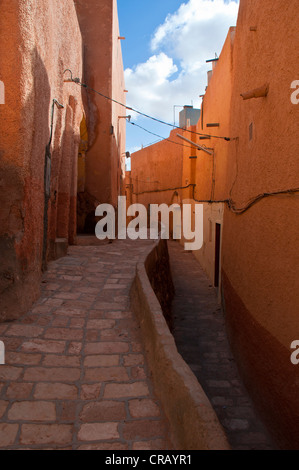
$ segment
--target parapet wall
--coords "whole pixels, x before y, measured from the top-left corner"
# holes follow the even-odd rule
[[[147,274],[153,270],[158,260],[167,255],[167,242],[161,239],[147,255],[144,261],[137,264],[135,277],[131,290],[131,298],[132,308],[139,320],[147,355],[148,362],[157,396],[161,402],[169,422],[174,444],[177,450],[226,450],[230,449],[225,433],[208,399],[193,373],[178,352],[174,339],[169,330],[160,305],[152,288]]]

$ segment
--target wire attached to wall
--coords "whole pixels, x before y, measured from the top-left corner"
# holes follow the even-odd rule
[[[157,118],[142,112],[134,108],[128,106],[112,98],[107,96],[100,92],[92,88],[88,85],[81,82],[79,78],[73,78],[72,70],[66,69],[63,73],[70,72],[70,79],[64,81],[67,82],[72,82],[99,95],[100,96],[123,107],[128,110],[132,111],[142,116],[165,125],[170,126],[168,127],[179,129],[196,135],[215,138],[218,139],[222,139],[229,142],[232,138],[212,135],[201,133],[187,129],[185,129]]]
[[[293,195],[297,193],[299,193],[299,188],[293,188],[295,189],[282,190],[266,193],[266,192],[258,195],[248,201],[246,205],[240,208],[237,208],[232,200],[233,199],[229,199],[227,203],[230,210],[236,214],[241,214],[245,212],[251,208],[254,205],[260,201],[265,198],[271,197],[279,195]]]
[[[248,210],[262,199],[273,196],[290,194],[294,194],[299,192],[299,188],[290,189],[286,190],[280,190],[272,192],[268,192],[262,193],[252,198],[242,207],[236,207],[235,203],[232,198],[219,200],[214,200],[213,196],[214,190],[213,185],[212,187],[211,199],[207,200],[197,200],[194,195],[193,200],[199,203],[222,203],[227,204],[230,211],[236,214],[242,214]],[[181,189],[186,189],[191,186],[193,186],[195,191],[196,184],[195,184],[184,187],[180,187],[167,189],[158,190],[146,191],[139,193],[132,193],[136,195],[148,193],[156,193],[166,191]],[[139,127],[145,131],[158,137],[158,134],[155,134],[140,126],[135,123],[130,122],[130,124],[135,125]],[[168,139],[164,139],[161,137],[164,140],[166,140],[175,144],[187,147],[192,148],[190,145],[190,147]],[[215,169],[213,165],[213,177],[212,185],[215,183],[214,178]]]
[[[237,207],[232,199],[216,200],[198,200],[193,198],[195,202],[204,203],[224,203],[228,205],[229,210],[236,214],[242,214],[248,210],[254,205],[265,198],[280,195],[289,195],[299,193],[299,188],[292,188],[294,189],[281,190],[260,194],[251,199],[242,207]],[[80,86],[95,93],[104,98],[138,114],[155,121],[173,128],[179,129],[197,135],[230,141],[231,138],[200,133],[179,127],[148,115],[136,109],[129,107],[118,101],[111,98],[81,82],[79,78],[73,78],[71,69],[67,69],[63,72],[70,72],[71,78],[64,81],[75,83]],[[162,139],[176,144],[185,146],[185,145],[164,138],[143,128],[135,123],[130,123]],[[185,189],[191,186],[190,184],[186,187],[174,188],[154,190],[150,192],[160,192],[178,189]],[[195,191],[195,185],[192,185]]]
[[[250,199],[245,205],[241,207],[237,207],[235,203],[231,198],[229,199],[214,200],[208,199],[196,199],[195,192],[196,184],[189,184],[189,185],[182,187],[169,188],[156,190],[152,190],[135,193],[133,192],[134,195],[140,195],[148,193],[156,193],[168,191],[173,191],[181,189],[186,189],[193,186],[194,193],[192,198],[195,202],[213,204],[219,203],[227,204],[229,210],[235,214],[240,215],[249,210],[253,206],[262,200],[269,197],[273,197],[279,195],[291,195],[299,193],[299,187],[291,189],[274,191],[275,192],[262,193]]]
[[[148,190],[136,193],[133,192],[132,194],[136,195],[140,195],[148,193],[156,193],[169,191],[173,191],[183,189],[187,189],[190,187],[195,186],[195,184],[190,184],[186,186],[177,187],[173,188],[169,188],[153,190]]]
[[[248,210],[257,203],[263,199],[279,195],[290,195],[294,194],[299,193],[299,188],[293,188],[293,189],[273,191],[274,192],[268,192],[262,193],[250,199],[244,206],[240,207],[236,207],[236,203],[232,199],[232,198],[220,200],[206,200],[193,198],[195,202],[202,203],[222,203],[227,204],[230,211],[238,215],[242,214]]]
[[[161,138],[159,139],[163,139],[159,141],[167,141],[174,144],[185,147],[190,148],[190,149],[193,148],[191,145],[182,144],[178,142],[172,140],[168,138],[165,138],[157,134],[152,132],[145,128],[131,121],[128,121],[128,123],[143,130],[144,131],[152,135]]]

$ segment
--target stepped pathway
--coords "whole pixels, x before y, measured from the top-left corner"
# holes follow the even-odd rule
[[[75,449],[124,450],[166,450],[171,448],[168,438],[168,426],[159,404],[154,395],[147,368],[138,325],[130,310],[129,301],[129,291],[135,272],[136,263],[152,242],[148,241],[135,242],[128,240],[97,246],[75,246],[70,248],[67,256],[50,264],[42,283],[42,295],[30,311],[15,322],[0,324],[0,340],[4,341],[6,352],[6,365],[0,365],[0,449]]]
[[[275,448],[268,434],[256,414],[252,403],[240,379],[227,339],[223,314],[217,300],[215,291],[200,265],[192,253],[186,252],[180,244],[175,242],[168,242],[172,275],[176,293],[173,304],[174,336],[178,350],[198,379],[215,410],[221,423],[226,431],[232,450],[269,450]]]

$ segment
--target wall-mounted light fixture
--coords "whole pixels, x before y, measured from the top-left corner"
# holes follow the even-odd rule
[[[65,107],[55,99],[53,99],[53,103],[56,105],[58,109],[62,109]]]
[[[129,123],[131,120],[131,115],[127,115],[129,116],[118,116],[118,119],[128,119]]]

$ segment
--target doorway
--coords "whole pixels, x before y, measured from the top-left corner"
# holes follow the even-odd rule
[[[221,224],[216,223],[215,238],[215,256],[214,285],[215,287],[219,287],[220,273],[220,260],[221,240]]]

